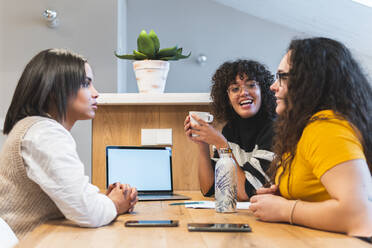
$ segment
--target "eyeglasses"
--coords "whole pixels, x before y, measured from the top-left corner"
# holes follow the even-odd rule
[[[290,73],[283,73],[277,72],[275,75],[276,80],[280,81],[279,82],[279,86],[282,87],[282,80],[287,80],[290,75]]]
[[[249,91],[253,91],[257,89],[259,86],[258,82],[254,81],[248,81],[243,84],[243,86],[236,84],[231,85],[227,90],[228,93],[232,95],[236,95],[240,94],[243,88],[244,88]]]

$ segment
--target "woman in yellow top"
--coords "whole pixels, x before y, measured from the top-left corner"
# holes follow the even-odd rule
[[[372,160],[372,90],[368,81],[347,48],[339,42],[325,38],[313,38],[292,41],[286,54],[279,65],[275,83],[271,87],[277,99],[276,113],[280,114],[275,127],[274,150],[276,157],[272,164],[272,178],[275,183],[271,188],[262,188],[257,191],[258,195],[252,197],[250,208],[258,219],[273,222],[287,222],[324,230],[346,233],[350,235],[372,236],[372,182],[371,178]]]

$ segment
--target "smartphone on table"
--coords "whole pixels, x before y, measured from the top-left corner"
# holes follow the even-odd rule
[[[217,232],[251,232],[251,227],[247,224],[242,224],[222,223],[189,223],[188,226],[188,230],[191,231],[198,231]]]
[[[128,227],[174,227],[178,226],[178,220],[129,220],[125,222],[125,226]]]

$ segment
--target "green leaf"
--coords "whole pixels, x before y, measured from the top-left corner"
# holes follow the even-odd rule
[[[179,58],[180,59],[184,59],[190,57],[191,53],[191,52],[187,55],[177,54],[176,56],[178,61]]]
[[[177,46],[175,46],[173,47],[161,49],[159,51],[157,55],[157,56],[159,59],[163,57],[172,57],[176,55],[177,51]]]
[[[160,42],[154,30],[150,30],[149,34],[144,30],[142,30],[139,35],[137,39],[137,50],[133,50],[133,55],[126,54],[128,55],[118,55],[115,51],[115,56],[122,59],[139,60],[151,59],[168,60],[177,60],[181,59],[190,58],[191,52],[187,55],[183,55],[182,52],[183,49],[176,46],[162,49],[160,49]]]
[[[135,55],[118,55],[115,51],[115,56],[121,59],[135,60]]]
[[[152,40],[154,45],[155,50],[155,54],[159,51],[160,47],[160,42],[155,32],[153,31],[155,30],[151,30],[150,29],[149,36]]]
[[[154,58],[155,53],[155,49],[154,44],[152,40],[148,35],[145,30],[142,30],[137,40],[138,51],[144,54],[149,58],[151,59]]]
[[[134,54],[136,60],[144,60],[149,58],[144,54],[135,50],[133,50],[133,54]]]
[[[172,56],[170,57],[162,57],[158,59],[161,60],[168,61],[171,60],[179,60],[175,57],[177,56]]]

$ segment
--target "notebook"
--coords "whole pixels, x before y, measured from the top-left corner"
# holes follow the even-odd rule
[[[172,151],[170,147],[145,147],[123,146],[106,146],[106,164],[107,186],[113,183],[118,182],[129,184],[133,187],[136,187],[138,191],[138,196],[140,201],[162,200],[183,200],[191,198],[173,193],[172,162]]]

